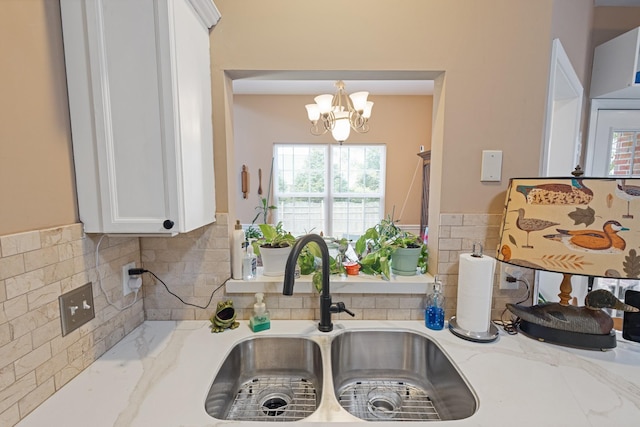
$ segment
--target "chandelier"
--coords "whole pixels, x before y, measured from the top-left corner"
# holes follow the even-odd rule
[[[307,110],[308,117],[312,125],[310,130],[313,135],[318,136],[330,131],[334,139],[341,144],[349,137],[351,129],[359,133],[365,133],[369,131],[368,121],[373,106],[373,102],[367,100],[369,92],[363,91],[347,95],[345,91],[345,86],[344,82],[340,80],[335,83],[337,90],[335,95],[327,94],[319,95],[314,98],[315,104],[309,104],[305,106]]]

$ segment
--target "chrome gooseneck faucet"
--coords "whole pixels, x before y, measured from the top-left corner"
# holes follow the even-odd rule
[[[320,298],[320,320],[318,328],[321,332],[332,332],[333,326],[331,319],[331,313],[336,313],[345,312],[354,317],[354,313],[347,309],[342,302],[332,304],[330,292],[330,257],[327,245],[323,238],[316,234],[307,234],[297,240],[287,260],[284,277],[283,295],[292,295],[294,286],[296,265],[298,256],[304,247],[310,242],[315,242],[320,247],[322,262],[322,292]]]

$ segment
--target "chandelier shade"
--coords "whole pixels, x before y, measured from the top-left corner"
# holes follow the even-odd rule
[[[616,347],[616,338],[611,317],[602,308],[613,308],[625,311],[637,311],[637,309],[624,304],[608,291],[599,290],[588,293],[582,306],[572,304],[571,275],[628,279],[640,279],[640,179],[628,178],[575,178],[512,178],[507,191],[497,258],[499,261],[531,269],[562,273],[563,277],[559,287],[559,302],[540,304],[528,307],[517,304],[507,304],[507,308],[516,316],[519,329],[533,338],[562,345],[595,350],[610,349]]]
[[[374,103],[367,100],[369,93],[365,91],[357,92],[350,95],[346,94],[344,82],[339,80],[335,85],[337,88],[335,95],[325,94],[319,95],[314,98],[315,104],[309,104],[305,105],[307,112],[308,118],[312,124],[311,129],[312,134],[318,136],[330,131],[334,139],[341,144],[349,137],[351,129],[361,134],[369,131],[368,119],[371,117],[372,108]]]

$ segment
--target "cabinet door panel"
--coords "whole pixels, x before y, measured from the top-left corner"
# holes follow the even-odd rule
[[[136,231],[161,232],[163,220],[173,217],[170,211],[168,180],[165,158],[166,136],[162,131],[162,104],[157,53],[159,48],[156,34],[157,2],[147,0],[132,2],[102,2],[102,16],[101,47],[95,50],[100,57],[95,59],[103,66],[102,90],[105,97],[96,110],[103,108],[104,132],[98,144],[104,149],[104,155],[100,157],[100,171],[110,190],[102,192],[104,231],[127,232],[128,224],[134,223]]]
[[[210,223],[215,217],[215,198],[209,196],[214,194],[213,151],[210,62],[209,57],[209,32],[207,27],[199,20],[191,6],[185,2],[174,2],[175,50],[174,55],[177,66],[176,75],[177,81],[174,87],[178,89],[176,96],[179,112],[179,138],[183,143],[179,155],[183,179],[181,189],[185,206],[198,206],[198,209],[184,209],[184,224],[186,228],[193,228],[195,224]]]

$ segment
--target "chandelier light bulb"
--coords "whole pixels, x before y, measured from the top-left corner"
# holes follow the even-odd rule
[[[364,111],[367,102],[367,98],[369,93],[365,91],[361,91],[363,92],[357,92],[350,95],[349,96],[353,102],[353,106],[356,111],[360,112]]]
[[[349,111],[340,111],[334,113],[335,119],[335,123],[333,129],[331,130],[333,138],[338,142],[341,143],[343,142],[349,137],[351,128],[349,120]]]
[[[335,85],[337,89],[335,95],[325,94],[319,95],[314,98],[315,104],[309,104],[305,105],[308,117],[312,125],[310,130],[313,135],[321,135],[330,131],[334,139],[341,144],[349,137],[351,129],[359,133],[365,133],[369,131],[368,120],[371,115],[373,102],[367,100],[369,92],[363,91],[347,95],[343,81],[337,81]]]
[[[371,101],[367,101],[365,105],[364,111],[362,115],[365,119],[369,119],[371,115],[372,110],[374,103]]]
[[[328,94],[325,94],[317,96],[314,99],[318,107],[320,114],[327,114],[331,112],[332,108],[333,95]]]
[[[305,106],[307,110],[308,117],[311,122],[316,122],[320,117],[320,111],[317,104],[307,104]]]

